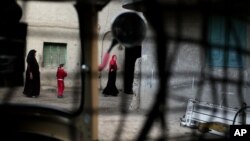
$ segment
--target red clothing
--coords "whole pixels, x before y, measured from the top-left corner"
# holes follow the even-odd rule
[[[56,74],[57,78],[58,90],[58,96],[62,96],[64,91],[64,79],[67,75],[67,73],[64,69],[59,67],[57,71],[57,76]]]
[[[109,66],[108,81],[106,86],[103,91],[103,94],[106,95],[117,96],[119,92],[116,86],[116,72],[118,68],[117,66],[116,59],[116,55],[113,55],[110,61]]]
[[[110,61],[109,66],[109,71],[116,71],[117,69],[116,56],[117,55],[113,55]]]
[[[67,72],[62,68],[59,67],[57,71],[57,79],[65,79],[63,78],[67,76]]]

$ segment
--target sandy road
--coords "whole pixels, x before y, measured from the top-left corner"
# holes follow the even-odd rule
[[[124,141],[133,141],[137,138],[141,131],[147,117],[146,114],[139,110],[129,110],[129,107],[132,101],[133,96],[120,93],[118,97],[104,97],[100,91],[99,100],[98,130],[99,136],[100,141],[115,141],[119,140]],[[0,98],[1,102],[14,103],[21,103],[39,105],[47,106],[51,107],[60,108],[63,110],[68,110],[70,111],[78,107],[80,102],[79,98],[80,94],[80,89],[75,89],[65,88],[64,98],[57,98],[56,88],[52,87],[42,87],[40,96],[37,98],[28,98],[22,94],[22,87],[18,87],[16,88],[6,89],[0,88]],[[193,141],[192,137],[195,135],[199,135],[200,133],[193,129],[182,127],[180,125],[180,118],[183,114],[183,111],[179,112],[171,111],[166,118],[167,126],[166,130],[165,135],[167,135],[170,141],[186,141],[191,140]],[[162,131],[159,124],[156,122],[148,135],[148,140],[154,140],[158,139],[161,135]],[[126,98],[125,105],[128,113],[125,115],[121,113],[121,104],[122,98]]]
[[[40,96],[36,98],[34,98],[26,97],[26,96],[22,94],[23,88],[24,87],[5,88],[1,88],[0,91],[0,97],[1,103],[6,102],[4,103],[9,103],[28,104],[39,105],[53,107],[69,111],[73,110],[79,106],[80,100],[79,101],[80,94],[80,90],[76,89],[68,88],[65,89],[64,96],[63,98],[57,98],[57,91],[55,87],[43,86],[42,88],[41,86]]]

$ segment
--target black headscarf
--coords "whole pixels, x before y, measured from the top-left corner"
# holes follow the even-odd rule
[[[29,51],[26,61],[28,64],[32,64],[37,62],[35,56],[36,50],[33,49]]]

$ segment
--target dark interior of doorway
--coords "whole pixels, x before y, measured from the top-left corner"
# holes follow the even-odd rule
[[[124,65],[125,63],[124,72],[124,93],[129,94],[133,94],[133,89],[132,91],[133,86],[133,82],[134,76],[135,65],[136,59],[141,57],[141,44],[140,46],[128,47],[126,47],[125,52],[125,61]]]

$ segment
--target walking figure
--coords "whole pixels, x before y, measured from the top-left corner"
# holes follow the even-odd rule
[[[38,97],[40,94],[40,76],[39,65],[35,57],[36,55],[36,50],[33,49],[29,51],[26,61],[27,63],[26,75],[25,84],[23,92],[23,94],[27,96],[28,97]]]
[[[57,70],[57,73],[56,77],[57,75],[57,80],[58,92],[57,96],[58,98],[62,98],[63,97],[64,87],[65,89],[64,84],[64,79],[67,75],[67,73],[64,69],[64,64],[60,64]]]
[[[116,84],[116,79],[117,65],[116,61],[117,59],[116,55],[113,55],[109,64],[109,68],[108,79],[107,85],[103,91],[104,96],[108,96],[109,95],[113,96],[117,96],[119,92],[117,88],[115,82]]]

